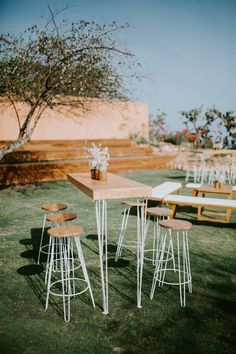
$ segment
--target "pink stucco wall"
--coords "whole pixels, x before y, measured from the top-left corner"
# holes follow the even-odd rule
[[[69,107],[60,107],[56,110],[47,109],[43,114],[32,136],[32,140],[52,140],[75,139],[85,139],[114,138],[121,139],[128,138],[134,134],[139,134],[147,138],[148,132],[148,107],[146,104],[134,102],[127,102],[105,101],[95,99],[91,99],[88,104],[89,110],[80,108],[72,109]],[[0,140],[14,140],[18,134],[18,126],[16,116],[12,107],[2,101],[0,103]],[[26,105],[19,103],[18,107],[21,119],[23,118],[27,109]]]

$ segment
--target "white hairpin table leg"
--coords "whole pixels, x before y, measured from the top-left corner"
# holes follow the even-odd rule
[[[143,270],[144,247],[146,231],[146,216],[147,204],[147,200],[144,201],[146,202],[140,204],[140,208],[138,204],[137,209],[137,307],[140,308],[142,307],[141,304],[142,280]],[[137,198],[137,203],[139,204],[139,200]]]
[[[107,261],[108,263],[107,256],[107,202],[104,200],[96,200],[95,202],[96,218],[98,236],[99,252],[100,262],[101,280],[102,284],[103,304],[103,311],[104,315],[109,313],[108,306],[108,270]],[[105,268],[104,270],[103,258],[105,261]]]

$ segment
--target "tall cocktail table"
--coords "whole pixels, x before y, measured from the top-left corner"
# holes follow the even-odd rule
[[[143,270],[144,240],[146,225],[146,214],[147,199],[152,193],[152,187],[108,172],[106,181],[100,181],[91,179],[90,173],[73,173],[67,175],[68,181],[78,188],[95,202],[96,220],[98,236],[99,252],[101,276],[103,303],[103,313],[107,315],[109,311],[108,304],[108,282],[107,237],[107,200],[111,200],[127,198],[137,198],[137,203],[139,203],[139,198],[144,198],[145,202],[140,202],[140,208],[136,208],[141,215],[137,215],[138,222],[137,233],[137,305],[140,309],[141,305],[142,276]],[[105,268],[103,262],[103,261],[105,261]]]

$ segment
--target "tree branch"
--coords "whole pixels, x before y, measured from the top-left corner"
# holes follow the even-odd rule
[[[19,128],[20,131],[21,128],[20,118],[15,104],[15,103],[10,94],[8,92],[7,96],[14,109],[15,113],[16,114]]]

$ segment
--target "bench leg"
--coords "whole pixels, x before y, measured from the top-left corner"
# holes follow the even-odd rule
[[[169,217],[170,219],[174,219],[176,214],[177,209],[177,205],[172,205],[171,207],[172,213]]]

